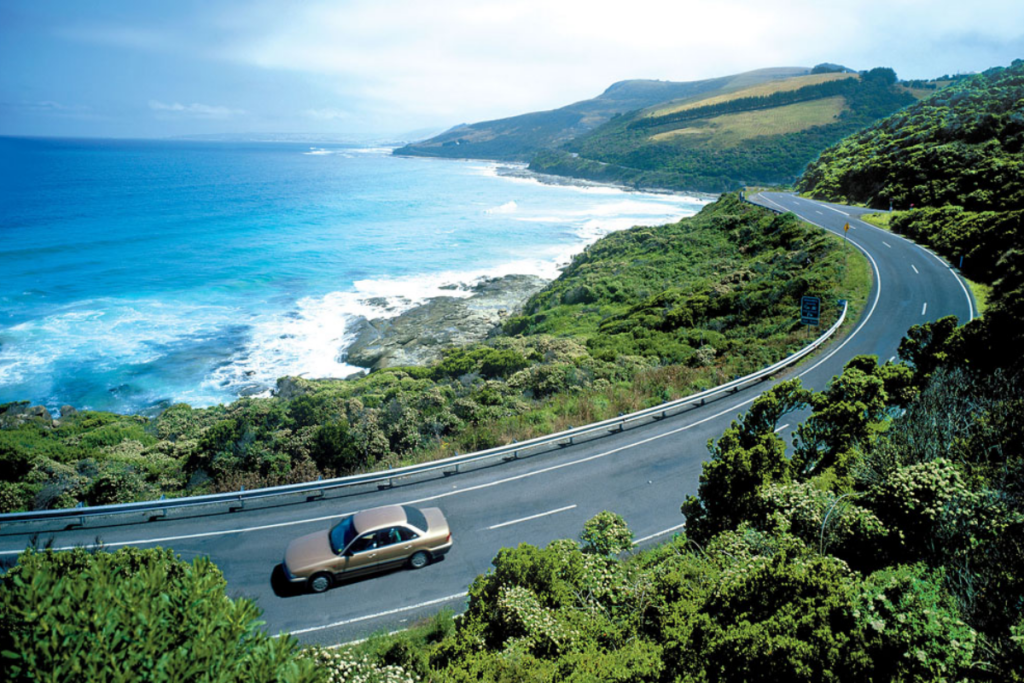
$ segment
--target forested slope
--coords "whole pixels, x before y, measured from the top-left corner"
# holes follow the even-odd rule
[[[974,279],[995,285],[995,306],[989,324],[975,324],[953,335],[958,341],[948,351],[985,368],[1000,364],[1019,368],[1024,312],[1021,288],[1024,276],[1024,60],[1017,60],[1007,68],[995,68],[959,82],[880,122],[825,151],[809,168],[797,187],[812,197],[896,209],[889,224],[893,230],[931,246]],[[971,343],[964,340],[965,335],[973,335]]]
[[[797,188],[815,197],[862,204],[877,208],[898,208],[955,205],[970,211],[997,210],[1016,210],[1024,208],[1024,61],[1018,59],[1008,68],[996,68],[954,84],[842,141],[821,154],[800,180]]]

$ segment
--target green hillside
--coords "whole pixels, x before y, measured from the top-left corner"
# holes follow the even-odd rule
[[[1016,60],[1010,67],[992,69],[946,88],[826,150],[801,179],[797,188],[813,197],[894,209],[889,224],[893,230],[930,245],[964,270],[972,278],[990,284],[1012,272],[1024,242],[1024,60]]]
[[[763,69],[724,77],[688,82],[645,80],[629,80],[615,83],[599,96],[550,111],[528,113],[513,117],[459,126],[427,140],[410,144],[396,150],[394,154],[451,158],[474,158],[527,161],[539,150],[556,147],[577,136],[593,130],[616,115],[672,101],[699,96],[714,96],[763,83],[808,73],[808,69],[801,67],[782,67]]]
[[[956,205],[971,211],[1024,209],[1024,61],[1018,59],[1009,68],[997,68],[961,81],[873,125],[823,152],[801,179],[798,188],[812,196],[862,204],[878,208],[898,208]]]
[[[841,73],[808,74],[770,84],[754,86],[728,94],[691,98],[673,106],[661,105],[616,117],[592,132],[569,141],[560,148],[538,154],[531,162],[531,170],[641,186],[718,192],[733,189],[744,184],[779,184],[793,181],[824,147],[916,100],[910,89],[897,84],[891,69],[875,69],[860,75]]]

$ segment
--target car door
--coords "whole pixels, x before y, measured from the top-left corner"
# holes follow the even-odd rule
[[[361,535],[352,541],[344,552],[344,563],[343,574],[359,574],[371,571],[379,564],[379,542],[381,538],[381,531],[372,531]]]
[[[378,556],[378,566],[382,569],[401,565],[410,557],[415,550],[414,543],[417,535],[407,527],[399,525],[383,530],[381,534]]]

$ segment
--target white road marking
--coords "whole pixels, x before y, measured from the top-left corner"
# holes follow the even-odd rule
[[[564,507],[546,512],[494,525],[487,527],[488,530],[492,530],[536,519],[543,517],[552,515],[576,508],[576,504]]]
[[[927,307],[927,303],[924,303],[922,310],[922,315],[925,315],[926,313]]]
[[[891,248],[893,247],[888,243],[883,240],[882,242],[886,247]]]
[[[823,212],[816,210],[814,211],[820,215],[824,215]]]
[[[932,256],[951,272],[963,291],[967,300],[969,311],[969,315],[971,320],[975,319],[975,314],[973,306],[973,301],[969,292],[959,275],[955,272],[950,264],[929,249],[920,245],[917,245],[924,251]]]
[[[892,355],[888,361],[889,363],[893,363],[896,359],[897,357],[896,355]]]
[[[782,431],[790,426],[788,422],[787,424],[784,425],[775,429],[773,433],[778,433]]]
[[[662,535],[664,535],[683,528],[687,525],[685,521],[684,522],[669,528],[632,541],[634,546]]]
[[[911,265],[912,269],[914,270],[915,274],[919,274],[919,272],[917,268],[913,265]]]
[[[400,503],[404,505],[414,505],[485,489],[543,474],[565,468],[587,463],[681,433],[728,414],[755,401],[760,394],[693,423],[638,441],[573,461],[565,462],[507,478]],[[52,550],[71,550],[77,547],[88,549],[157,543],[217,536],[278,528],[342,518],[354,513],[347,512],[328,516],[251,527],[141,540],[57,547]],[[839,352],[856,336],[869,321],[877,307],[882,287],[878,266],[871,254],[855,241],[850,240],[851,244],[863,252],[872,264],[877,282],[876,293],[871,305],[860,324],[848,335],[844,341],[810,367],[797,374],[797,377],[803,377],[816,369]],[[0,551],[0,555],[18,555],[22,550]],[[780,204],[768,198],[763,199],[784,209]],[[811,221],[806,221],[824,230],[824,227]]]
[[[466,597],[469,592],[463,592],[413,605],[394,609],[374,614],[362,616],[340,621],[325,625],[306,628],[284,633],[288,635],[297,635],[329,629],[409,611],[436,605],[451,601],[457,599]],[[278,637],[283,634],[278,634],[272,637]]]
[[[850,214],[846,212],[840,210],[826,204],[818,204],[822,207],[828,209],[845,216],[850,216]]]

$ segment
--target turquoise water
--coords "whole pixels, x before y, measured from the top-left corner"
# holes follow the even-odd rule
[[[693,198],[557,186],[499,176],[494,163],[395,158],[389,150],[283,144],[0,139],[0,401],[28,400],[55,408],[62,404],[123,412],[152,411],[177,400],[205,406],[270,387],[279,376],[340,377],[356,370],[340,360],[355,316],[393,315],[433,295],[459,293],[481,277],[520,272],[556,277],[558,265],[602,234],[634,224],[658,224],[694,213],[702,202]]]

